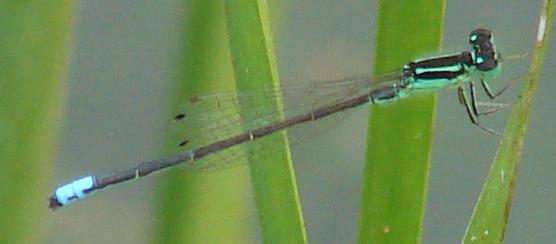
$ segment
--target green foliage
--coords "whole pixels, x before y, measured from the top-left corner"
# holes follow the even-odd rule
[[[420,242],[426,197],[428,173],[429,169],[435,106],[435,95],[411,97],[390,105],[372,107],[369,124],[366,161],[361,209],[359,238],[359,243],[415,243]],[[375,50],[375,73],[379,75],[398,70],[405,63],[424,54],[437,52],[440,47],[443,24],[444,0],[424,1],[405,0],[401,1],[387,1],[383,0],[378,2],[378,16],[377,37]],[[411,18],[400,18],[400,16],[411,16]]]
[[[35,1],[31,3],[13,0],[0,2],[0,68],[0,173],[0,243],[36,243],[41,235],[42,221],[47,208],[46,195],[51,165],[54,158],[58,129],[60,122],[64,92],[64,81],[67,74],[68,52],[71,48],[70,38],[72,30],[73,6],[72,1]]]
[[[532,56],[532,60],[528,75],[518,102],[513,110],[507,125],[502,141],[479,198],[472,217],[466,231],[463,243],[471,243],[479,241],[481,243],[495,243],[503,241],[508,220],[512,201],[512,195],[515,185],[518,167],[523,145],[528,122],[531,111],[532,103],[542,68],[544,59],[549,41],[549,35],[554,17],[554,13],[556,5],[553,1],[546,1],[540,13],[541,19],[547,20],[545,24],[539,24],[542,28],[544,33],[537,36]]]
[[[254,159],[249,151],[251,176],[262,233],[263,241],[270,243],[306,243],[306,237],[291,158],[285,131],[258,140],[273,140],[274,153]],[[267,2],[263,0],[227,0],[226,5],[227,23],[231,53],[237,86],[239,91],[269,86],[279,87],[276,63],[276,59],[274,54]],[[267,108],[274,110],[269,112],[279,113],[282,106],[281,101],[267,100],[262,97],[257,99],[240,100],[242,113],[247,113],[246,109],[250,103],[261,104],[268,104]]]
[[[160,200],[155,217],[156,230],[153,243],[245,243],[248,239],[248,222],[246,218],[248,200],[245,195],[248,189],[248,176],[245,167],[237,168],[208,173],[204,172],[175,169],[169,172],[165,172],[166,176],[162,177],[158,192]],[[224,2],[217,1],[189,0],[187,4],[188,11],[183,24],[183,37],[180,41],[181,47],[178,65],[176,71],[176,82],[172,97],[170,113],[165,115],[168,119],[192,96],[211,92],[217,89],[234,90],[234,85],[224,22]],[[171,134],[167,135],[169,147],[175,149],[178,142],[184,139]],[[193,128],[188,128],[188,135],[199,133]],[[188,119],[194,120],[200,117],[189,114]]]

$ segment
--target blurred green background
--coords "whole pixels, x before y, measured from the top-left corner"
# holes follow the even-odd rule
[[[188,14],[185,1],[80,1],[75,8],[75,30],[70,62],[63,123],[60,127],[60,146],[48,190],[62,182],[86,173],[102,174],[130,166],[136,161],[158,157],[169,119],[164,118],[177,60],[183,28],[181,24]],[[285,0],[280,3],[279,23],[274,23],[275,42],[281,81],[286,84],[310,80],[328,79],[368,72],[371,63],[373,50],[375,1],[301,1]],[[309,241],[313,243],[352,243],[356,241],[366,132],[366,108],[351,112],[348,118],[293,147],[294,160]],[[424,243],[454,243],[461,239],[498,144],[498,139],[475,128],[468,122],[464,109],[458,104],[455,90],[445,90],[439,96],[428,201],[425,220]],[[551,79],[556,56],[549,51],[527,138],[506,239],[508,243],[548,243],[556,238],[553,227],[556,223],[556,192],[553,188],[555,149],[554,109],[556,102],[552,93],[556,88]],[[164,174],[155,174],[147,178],[113,188],[60,211],[52,212],[45,207],[42,220],[45,227],[43,243],[148,243],[152,236],[156,183]],[[539,5],[537,1],[503,1],[489,0],[457,1],[447,1],[443,50],[448,53],[467,49],[467,34],[475,27],[492,28],[502,55],[529,51],[534,38]],[[527,67],[527,60],[504,63],[504,76],[492,85],[499,85],[514,76],[523,74]],[[502,132],[509,109],[483,120],[490,126]],[[519,84],[499,100],[511,103],[518,96]],[[253,223],[250,228],[255,243],[258,229]],[[247,213],[249,219],[256,219],[252,210]],[[51,192],[44,192],[45,199]]]

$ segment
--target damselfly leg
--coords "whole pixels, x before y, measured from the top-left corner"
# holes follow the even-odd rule
[[[472,104],[476,106],[477,102],[472,100],[470,102],[465,91],[463,87],[459,86],[458,86],[457,90],[458,94],[458,98],[460,102],[465,108],[470,121],[476,126],[482,130],[491,134],[502,137],[501,133],[498,132],[490,128],[484,126],[480,124],[477,118],[478,116],[478,112],[476,108],[474,108]],[[475,99],[473,95],[472,95],[471,99]]]

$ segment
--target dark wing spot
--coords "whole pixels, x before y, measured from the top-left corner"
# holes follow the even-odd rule
[[[177,121],[183,120],[186,116],[186,114],[184,113],[179,113],[175,115],[174,119]]]
[[[191,96],[193,97],[189,97],[191,98],[189,99],[191,103],[193,103],[197,102],[199,98],[197,97],[199,96]]]
[[[190,142],[187,140],[182,141],[178,146],[181,147],[182,147],[188,144]]]

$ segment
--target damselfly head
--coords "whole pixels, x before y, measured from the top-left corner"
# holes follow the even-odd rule
[[[477,28],[470,33],[469,41],[471,45],[472,49],[472,55],[473,63],[477,70],[480,71],[482,76],[488,77],[492,77],[499,73],[500,68],[498,59],[499,55],[494,42],[494,38],[491,31],[486,29],[481,28]]]
[[[469,40],[470,44],[473,46],[481,45],[483,43],[487,42],[491,42],[492,34],[492,32],[490,30],[482,28],[476,28],[470,33]]]

